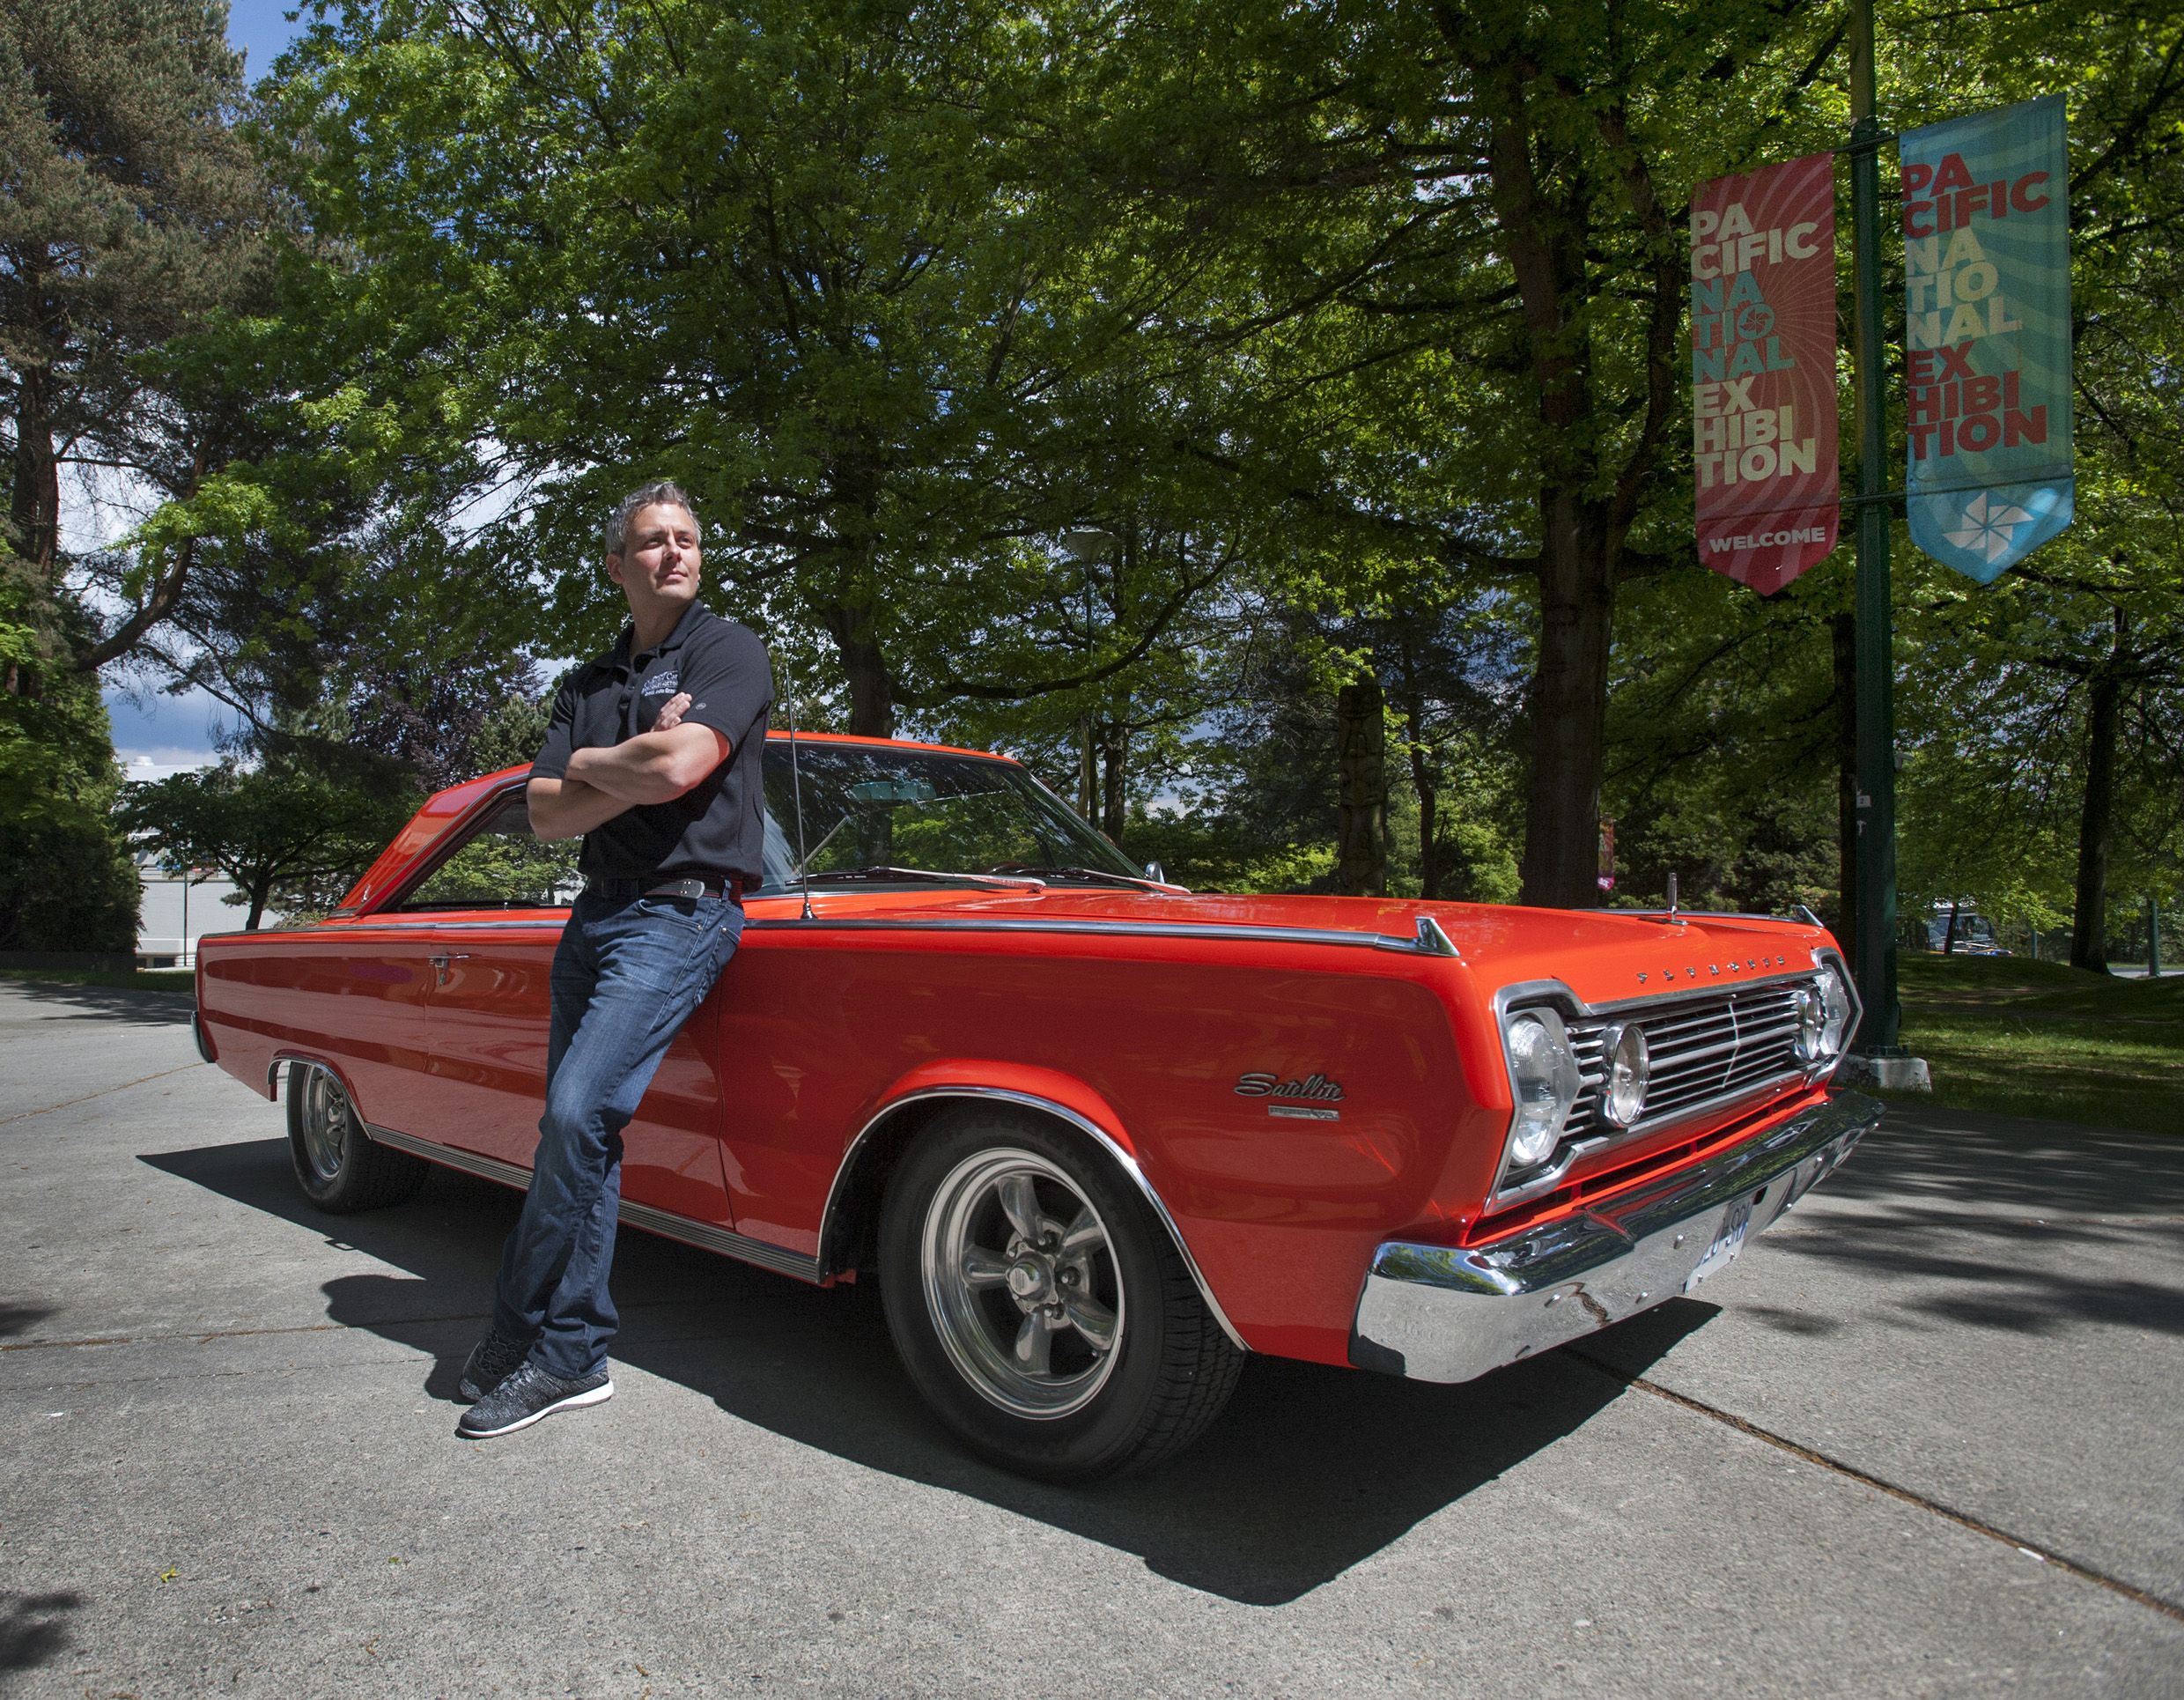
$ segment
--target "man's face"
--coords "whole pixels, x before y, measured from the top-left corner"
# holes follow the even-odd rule
[[[635,619],[641,626],[685,611],[699,592],[702,559],[695,519],[685,507],[660,502],[638,510],[626,528],[623,552],[607,556],[609,576],[623,588]]]

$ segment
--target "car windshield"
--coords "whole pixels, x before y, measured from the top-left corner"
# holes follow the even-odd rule
[[[766,809],[764,891],[793,888],[805,871],[815,883],[916,883],[921,875],[1007,876],[1105,884],[1141,880],[1140,873],[1103,836],[1020,765],[1007,760],[907,749],[805,742],[797,745],[794,783],[788,743],[774,739],[765,751],[764,782]],[[801,788],[803,865],[798,865],[798,793]]]

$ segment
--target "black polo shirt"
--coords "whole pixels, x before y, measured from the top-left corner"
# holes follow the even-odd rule
[[[682,721],[719,730],[731,743],[730,757],[690,791],[666,803],[634,806],[586,835],[580,868],[590,878],[628,878],[740,875],[755,883],[762,868],[762,776],[764,738],[773,696],[768,653],[756,635],[694,602],[666,640],[651,651],[632,654],[633,626],[626,626],[612,649],[577,671],[557,693],[546,740],[530,777],[563,779],[574,750],[611,746],[651,729],[661,706],[680,691],[692,698]]]

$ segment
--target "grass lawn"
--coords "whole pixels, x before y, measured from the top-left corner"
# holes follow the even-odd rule
[[[1934,1104],[2184,1135],[2184,977],[2155,981],[2094,976],[2063,965],[2015,957],[1947,957],[1905,952],[1900,959],[1903,1046],[1931,1065]]]
[[[109,988],[170,991],[194,994],[196,978],[192,970],[116,971],[61,969],[38,969],[0,967],[0,979],[79,985]]]

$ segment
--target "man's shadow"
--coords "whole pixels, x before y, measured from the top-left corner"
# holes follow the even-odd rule
[[[1274,1358],[1248,1359],[1237,1393],[1213,1430],[1180,1458],[1140,1478],[1078,1489],[1027,1482],[970,1456],[926,1409],[896,1364],[874,1286],[820,1290],[626,1228],[619,1235],[614,1285],[623,1324],[615,1358],[683,1386],[738,1418],[867,1467],[955,1491],[1139,1556],[1158,1574],[1245,1604],[1281,1605],[1337,1577],[1425,1519],[1561,1438],[1624,1393],[1623,1382],[1568,1353],[1553,1353],[1469,1385],[1442,1386]],[[334,1217],[313,1208],[295,1187],[284,1139],[147,1155],[143,1162],[407,1272],[340,1276],[325,1283],[328,1317],[433,1356],[425,1392],[452,1401],[463,1358],[483,1328],[500,1245],[517,1213],[518,1195],[469,1176],[438,1170],[417,1201],[386,1211]],[[1719,1310],[1681,1299],[1626,1327],[1618,1367],[1634,1372]]]

